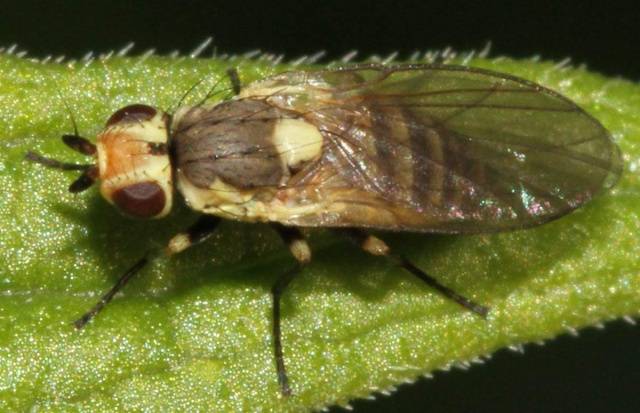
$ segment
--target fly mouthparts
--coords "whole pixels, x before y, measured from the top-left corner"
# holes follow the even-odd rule
[[[96,165],[86,164],[78,164],[66,163],[53,159],[45,157],[29,150],[25,155],[26,160],[51,168],[65,170],[73,170],[82,171],[82,173],[68,188],[69,192],[76,193],[81,192],[89,188],[96,180],[98,176],[98,169]]]
[[[25,159],[32,162],[51,168],[65,170],[72,170],[85,171],[89,169],[95,165],[89,164],[79,164],[67,163],[56,160],[51,158],[45,157],[39,154],[32,151],[28,151],[25,155]]]

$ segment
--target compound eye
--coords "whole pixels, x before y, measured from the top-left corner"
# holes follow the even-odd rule
[[[106,124],[107,127],[111,126],[117,123],[125,123],[142,122],[150,120],[157,114],[157,110],[150,106],[142,104],[133,104],[120,109],[111,115]]]
[[[164,210],[166,202],[166,196],[161,186],[155,182],[152,181],[148,182],[142,182],[126,186],[115,191],[112,195],[112,200],[122,211],[131,216],[142,218],[151,218],[156,216]]]

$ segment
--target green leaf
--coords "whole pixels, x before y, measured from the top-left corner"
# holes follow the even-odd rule
[[[502,234],[467,236],[387,235],[389,242],[443,282],[493,308],[486,322],[444,299],[382,258],[371,258],[325,231],[311,233],[314,261],[285,293],[283,312],[283,341],[294,396],[286,399],[279,395],[272,352],[270,285],[293,261],[276,236],[263,226],[226,222],[213,239],[171,259],[162,259],[141,273],[86,329],[77,332],[70,323],[90,307],[126,268],[152,247],[162,246],[172,235],[192,222],[196,215],[183,206],[161,222],[132,221],[118,214],[93,189],[77,196],[65,190],[77,173],[51,170],[22,160],[27,149],[78,163],[83,159],[62,145],[58,136],[73,131],[66,105],[74,115],[82,135],[93,137],[110,114],[123,105],[138,102],[169,108],[196,82],[205,79],[187,98],[187,103],[197,102],[229,67],[238,67],[244,83],[290,67],[272,64],[268,59],[206,59],[155,57],[101,57],[89,62],[46,63],[5,54],[0,56],[0,289],[0,410],[89,411],[139,410],[156,411],[297,411],[344,403],[456,363],[472,360],[506,346],[548,339],[569,330],[627,315],[636,316],[640,309],[640,184],[637,173],[640,161],[640,85],[546,62],[475,59],[468,64],[511,73],[543,84],[572,98],[609,127],[625,155],[625,174],[617,187],[573,214],[535,229]]]

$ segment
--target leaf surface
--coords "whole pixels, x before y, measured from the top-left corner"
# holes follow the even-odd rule
[[[385,235],[390,244],[441,281],[493,308],[487,322],[458,308],[382,258],[371,258],[324,230],[310,233],[315,260],[287,290],[283,310],[283,340],[294,396],[285,400],[279,395],[272,353],[270,285],[293,261],[275,234],[265,226],[226,222],[212,239],[172,259],[161,259],[143,272],[84,331],[77,332],[70,323],[89,308],[120,274],[150,248],[159,247],[194,220],[196,215],[183,206],[163,221],[134,221],[120,215],[93,190],[75,196],[65,190],[77,173],[49,170],[22,160],[29,149],[68,161],[85,161],[62,145],[59,136],[72,131],[67,104],[84,136],[95,137],[113,110],[137,102],[170,108],[198,81],[204,80],[185,100],[195,104],[229,67],[238,67],[244,83],[291,67],[262,60],[148,57],[109,57],[86,62],[46,63],[0,54],[0,288],[0,410],[87,411],[141,410],[156,411],[298,411],[339,404],[412,380],[431,371],[487,355],[502,347],[548,339],[569,330],[627,315],[636,316],[640,309],[640,184],[637,171],[640,166],[640,85],[546,62],[476,59],[468,64],[518,75],[559,91],[577,102],[610,129],[625,155],[625,173],[617,187],[571,215],[534,229],[510,233],[470,236]]]

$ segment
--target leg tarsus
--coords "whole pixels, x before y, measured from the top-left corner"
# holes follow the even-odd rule
[[[106,293],[101,298],[90,310],[74,322],[74,324],[77,329],[81,329],[92,319],[112,300],[116,293],[120,291],[129,281],[132,277],[142,269],[148,263],[148,259],[146,256],[137,262],[121,276],[114,286]]]
[[[341,234],[346,235],[351,241],[359,246],[365,251],[373,255],[386,256],[400,267],[406,270],[421,280],[439,293],[470,311],[484,318],[488,315],[489,308],[479,304],[468,298],[445,286],[427,273],[416,266],[403,256],[392,253],[390,249],[384,241],[359,229],[351,228],[338,230]]]
[[[470,299],[445,286],[421,269],[416,266],[403,256],[397,255],[391,255],[390,257],[397,265],[406,270],[421,280],[429,286],[443,295],[468,310],[484,318],[486,318],[490,308],[477,303]]]
[[[301,265],[299,263],[296,267],[279,277],[272,287],[271,292],[273,300],[272,306],[273,312],[273,328],[272,332],[274,340],[274,351],[277,373],[278,381],[282,395],[289,396],[292,394],[290,387],[285,365],[282,345],[281,332],[281,298],[284,291],[301,269]]]
[[[196,244],[205,240],[208,236],[212,234],[220,220],[219,218],[206,215],[203,215],[190,227],[186,231],[175,236],[170,240],[166,251],[169,256],[182,251]],[[103,295],[99,301],[88,311],[73,323],[77,329],[81,329],[99,313],[113,298],[147,263],[154,258],[150,256],[154,253],[149,251],[144,257],[140,259],[122,275],[111,289]]]

